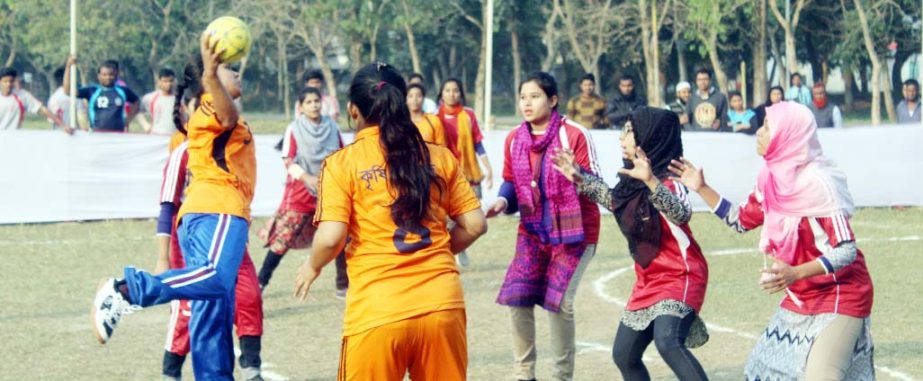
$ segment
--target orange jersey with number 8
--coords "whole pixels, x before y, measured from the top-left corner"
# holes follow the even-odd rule
[[[355,142],[328,157],[325,161],[320,180],[319,202],[314,222],[335,221],[348,224],[349,242],[346,249],[348,274],[350,281],[344,323],[343,336],[350,336],[380,326],[435,311],[464,308],[464,300],[458,271],[450,247],[447,220],[481,207],[452,153],[444,147],[428,145],[432,164],[445,186],[441,193],[433,186],[429,203],[430,218],[423,221],[421,228],[410,231],[399,229],[392,219],[390,207],[396,196],[389,189],[384,151],[380,143],[379,127],[369,127],[357,132]]]

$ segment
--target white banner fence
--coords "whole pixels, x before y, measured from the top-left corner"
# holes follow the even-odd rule
[[[167,157],[167,137],[129,134],[77,134],[70,137],[58,131],[39,131],[21,130],[0,133],[0,224],[156,217],[159,211],[158,198],[163,166]],[[819,131],[826,154],[847,172],[851,191],[857,206],[870,207],[902,205],[923,206],[923,129],[918,126],[878,126]],[[742,201],[753,187],[762,160],[755,152],[755,137],[738,134],[706,133],[684,133],[685,156],[705,169],[706,178],[713,187],[731,200]],[[256,135],[258,179],[253,207],[253,216],[270,216],[281,201],[285,173],[278,152],[272,148],[279,139],[279,135]],[[613,187],[621,160],[617,131],[592,131],[604,177]],[[495,189],[484,191],[484,208],[495,200],[497,189],[502,180],[502,146],[508,130],[488,132],[485,143],[495,174]],[[696,196],[692,196],[696,210],[705,210],[705,204]],[[344,139],[351,142],[352,134],[347,134]]]

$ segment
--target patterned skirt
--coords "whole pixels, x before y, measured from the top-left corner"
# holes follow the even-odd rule
[[[693,308],[682,302],[670,299],[665,299],[649,307],[633,311],[627,310],[624,311],[621,319],[621,323],[635,331],[645,331],[649,326],[657,317],[664,316],[672,316],[683,319],[691,313],[695,313]],[[703,346],[710,338],[707,328],[703,320],[696,314],[685,340],[685,346],[688,348],[697,348]]]
[[[265,242],[265,246],[275,253],[280,254],[284,254],[290,249],[298,249],[309,248],[313,241],[313,237],[316,230],[313,224],[314,213],[307,213],[288,210],[278,210],[273,218],[268,221],[265,227],[261,229],[258,233],[259,238]]]
[[[809,353],[819,334],[839,315],[832,313],[813,315],[804,315],[780,308],[771,320],[751,353],[745,369],[746,379],[750,381],[792,381],[803,380]],[[875,379],[873,364],[873,345],[870,330],[870,319],[865,317],[862,330],[854,346],[849,368],[843,380],[866,381]]]

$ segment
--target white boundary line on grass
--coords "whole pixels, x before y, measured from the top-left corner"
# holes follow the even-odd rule
[[[610,303],[624,307],[627,303],[616,297],[609,295],[606,290],[606,284],[626,272],[633,269],[633,265],[617,269],[597,279],[593,283],[593,288],[598,297]],[[733,329],[710,323],[706,323],[707,328],[712,331],[731,334],[752,340],[757,340],[758,336]],[[875,368],[888,375],[896,379],[903,381],[916,381],[914,378],[904,373],[885,367],[876,365]],[[584,349],[596,351],[603,345],[592,343],[578,343],[588,348]],[[896,237],[888,240],[906,240],[910,237]],[[732,249],[735,251],[740,251],[745,249]],[[912,240],[919,240],[918,236],[910,236],[917,237]],[[649,361],[648,358],[643,361]]]

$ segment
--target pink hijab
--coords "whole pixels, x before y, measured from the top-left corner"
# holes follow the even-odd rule
[[[822,148],[816,133],[817,126],[812,113],[808,108],[795,102],[781,102],[767,108],[767,124],[770,128],[770,142],[764,155],[765,165],[758,174],[757,189],[763,196],[762,205],[765,219],[760,241],[760,250],[792,265],[798,242],[798,225],[803,217],[822,217],[840,214],[852,215],[854,208],[852,199],[848,189],[845,173],[838,169],[833,162],[823,156]]]

